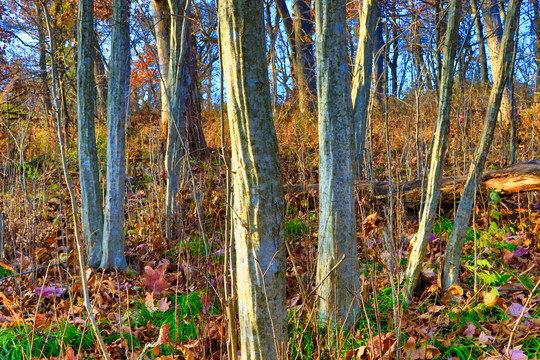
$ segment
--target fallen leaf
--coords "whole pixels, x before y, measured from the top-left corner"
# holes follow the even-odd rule
[[[154,303],[154,300],[153,293],[149,292],[146,292],[146,296],[144,300],[144,303],[147,309],[151,312],[155,312],[157,309]]]
[[[160,329],[158,339],[154,345],[156,346],[161,345],[167,344],[169,341],[169,329],[170,325],[168,324],[163,324]]]
[[[184,356],[185,360],[195,360],[195,356],[192,350],[180,344],[179,343],[178,347],[182,352]]]
[[[525,307],[518,303],[513,303],[507,308],[506,312],[510,315],[515,317],[519,317],[520,316],[523,311],[524,313],[524,317],[530,317],[529,313],[523,308]]]
[[[470,323],[468,323],[467,325],[467,329],[462,333],[466,336],[467,339],[472,339],[476,330],[476,326],[474,324]]]
[[[514,253],[511,251],[505,248],[502,251],[502,258],[505,264],[507,264],[507,265],[511,263],[514,257]]]
[[[208,295],[206,296],[201,298],[202,308],[203,314],[206,314],[211,307],[212,305],[212,303],[210,295]]]
[[[166,312],[170,307],[171,302],[166,299],[167,298],[163,298],[159,300],[159,308],[160,312]]]
[[[169,283],[164,279],[164,277],[168,262],[166,263],[162,263],[157,266],[155,270],[149,266],[145,266],[144,268],[146,275],[145,284],[151,291],[156,292],[160,292],[164,290],[169,287]]]
[[[67,289],[63,287],[43,287],[39,288],[35,288],[37,289],[35,290],[37,294],[43,296],[44,298],[48,298],[59,297],[67,291]]]
[[[440,352],[437,348],[432,345],[427,345],[419,349],[415,349],[410,355],[408,359],[411,360],[418,360],[422,359],[429,360],[434,358],[440,355],[441,354]]]
[[[490,336],[484,333],[486,332],[482,331],[478,337],[477,341],[480,346],[484,347],[493,342],[494,339],[495,341],[495,337]]]
[[[503,349],[501,352],[511,360],[528,360],[528,358],[526,354],[521,350],[517,348],[512,348],[508,350],[508,354],[505,347]]]
[[[491,307],[496,305],[498,297],[498,296],[495,294],[499,292],[495,289],[491,289],[493,290],[488,292],[487,291],[483,291],[482,293],[483,297],[483,302],[487,307]]]
[[[373,231],[379,228],[380,223],[383,219],[379,216],[377,212],[371,214],[365,218],[362,224],[363,234],[364,232],[364,237],[368,237]]]

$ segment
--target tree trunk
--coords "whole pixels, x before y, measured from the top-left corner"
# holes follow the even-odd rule
[[[442,175],[448,140],[450,117],[450,110],[454,73],[454,63],[458,40],[458,34],[461,12],[461,0],[451,0],[448,6],[448,21],[445,42],[439,94],[439,107],[430,162],[430,169],[426,194],[426,199],[418,231],[411,243],[413,245],[408,264],[405,277],[407,283],[405,289],[405,301],[409,303],[417,284],[430,235],[432,231],[433,224],[439,200]]]
[[[340,325],[350,328],[359,314],[357,296],[360,290],[356,241],[352,162],[353,131],[351,121],[351,104],[346,35],[346,0],[316,1],[317,55],[318,111],[320,155],[319,166],[320,175],[319,226],[319,253],[317,263],[317,305],[319,321],[327,324],[334,329],[339,329]]]
[[[373,56],[373,60],[374,64],[373,69],[373,74],[374,88],[373,92],[374,102],[374,106],[381,107],[382,103],[384,79],[385,53],[385,43],[383,37],[383,27],[381,5],[376,3],[376,16],[374,33]]]
[[[293,21],[288,10],[285,0],[276,0],[276,7],[283,21],[289,44],[291,48],[291,70],[297,86],[299,101],[299,108],[302,113],[310,112],[314,109],[316,102],[316,87],[315,64],[311,34],[313,30],[313,23],[311,13],[311,0],[295,0],[294,5],[295,17]]]
[[[100,46],[97,38],[94,34],[93,38],[94,40],[94,73],[96,88],[97,101],[96,106],[98,117],[100,121],[105,122],[107,114],[107,102],[108,86],[107,77],[105,69],[105,60]]]
[[[128,110],[128,100],[126,94],[126,87],[129,81],[128,70],[130,66],[129,8],[128,0],[113,0],[113,10],[110,70],[108,88],[109,92],[108,97],[107,116],[108,120],[107,133],[107,188],[105,200],[104,231],[103,237],[102,256],[100,268],[125,270],[127,266],[124,251],[125,246],[124,233],[124,207],[125,185],[125,123]]]
[[[249,0],[220,0],[218,9],[227,99],[227,107],[232,149],[231,170],[234,193],[233,228],[236,245],[238,310],[240,326],[241,354],[244,359],[285,359],[287,355],[287,319],[285,299],[285,270],[286,266],[283,227],[284,205],[276,134],[272,119],[269,86],[265,52],[266,48],[262,2]]]
[[[453,230],[448,243],[442,279],[442,285],[445,290],[451,286],[457,284],[461,265],[461,255],[465,237],[469,223],[471,211],[474,204],[475,193],[478,186],[493,137],[498,113],[504,89],[512,68],[514,48],[514,40],[516,33],[521,0],[511,0],[509,4],[506,18],[504,34],[500,44],[497,71],[498,76],[494,82],[489,101],[481,137],[475,151],[474,158],[469,169],[468,176],[454,220]]]
[[[183,81],[187,88],[186,109],[184,116],[185,126],[185,137],[186,145],[189,151],[190,156],[200,159],[206,158],[209,154],[209,152],[202,128],[201,103],[198,85],[198,67],[196,55],[192,40],[191,29],[191,21],[188,17],[186,21],[186,59],[183,72]]]
[[[498,67],[497,67],[501,41],[503,33],[503,27],[500,15],[499,5],[497,0],[485,0],[482,5],[482,9],[486,31],[486,35],[490,59],[491,68],[494,81],[500,76]],[[505,86],[500,108],[501,124],[502,127],[511,127],[514,121],[517,125],[518,119],[517,110],[515,106],[515,100],[512,95],[510,84],[513,80],[509,78]],[[514,143],[509,146],[515,149],[515,142],[517,140],[510,137],[510,142]],[[512,158],[512,153],[509,157]]]
[[[540,9],[538,0],[532,0],[533,9],[534,13],[533,26],[534,26],[535,42],[536,47],[535,50],[535,63],[537,67],[536,70],[535,93],[534,94],[536,102],[540,102]]]
[[[311,0],[294,0],[294,11],[295,15],[294,24],[294,32],[296,48],[295,71],[299,97],[299,107],[301,114],[310,113],[315,110],[316,100],[316,87],[315,64],[315,60],[311,35],[313,31],[313,22],[311,8]]]
[[[487,59],[485,47],[483,29],[479,11],[478,12],[477,0],[470,0],[471,7],[474,18],[476,31],[476,35],[478,43],[478,47],[479,53],[478,62],[480,69],[481,83],[486,86],[489,82],[487,68]]]
[[[166,84],[168,75],[170,52],[170,32],[171,20],[169,6],[167,0],[151,0],[156,41],[159,62],[161,101],[161,115],[162,137],[165,138],[167,131],[168,114],[169,110],[167,95],[167,86]]]
[[[165,159],[166,179],[166,234],[170,241],[173,236],[173,219],[176,214],[177,204],[176,198],[179,188],[179,183],[181,167],[181,161],[184,154],[184,150],[182,144],[182,137],[184,126],[183,120],[184,114],[187,89],[186,84],[182,82],[182,73],[184,69],[186,49],[187,23],[183,19],[190,1],[184,0],[174,0],[169,2],[170,7],[169,11],[171,15],[170,22],[171,26],[170,33],[170,53],[168,74],[166,84],[167,88],[168,110],[167,139]]]
[[[77,71],[77,105],[79,166],[81,193],[81,214],[86,243],[88,266],[95,268],[100,265],[102,248],[103,224],[103,207],[96,142],[94,122],[95,96],[94,69],[94,33],[93,24],[94,0],[80,0],[78,4],[78,27],[77,31],[78,41],[77,52],[78,56]]]
[[[40,52],[39,61],[40,75],[40,79],[42,86],[44,104],[46,112],[50,115],[53,111],[53,108],[50,90],[48,80],[46,54],[47,56],[46,41],[46,30],[43,23],[43,11],[40,6],[36,6],[36,20],[38,35],[38,41]]]
[[[362,12],[360,15],[360,32],[353,73],[351,89],[352,105],[352,119],[354,126],[354,164],[355,178],[360,179],[362,170],[363,155],[365,144],[367,120],[371,82],[371,76],[373,61],[373,35],[377,20],[377,5],[375,0],[365,0],[363,3]]]

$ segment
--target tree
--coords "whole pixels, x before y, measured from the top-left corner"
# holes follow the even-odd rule
[[[304,113],[313,111],[316,103],[316,91],[315,61],[313,49],[313,44],[311,40],[311,33],[313,29],[313,24],[311,12],[311,0],[295,0],[293,6],[295,14],[294,22],[290,15],[285,0],[276,0],[276,6],[283,21],[288,40],[291,50],[291,63],[298,93],[299,107],[300,111]]]
[[[501,40],[500,51],[498,55],[496,73],[500,76],[495,78],[488,105],[483,129],[480,140],[476,148],[473,161],[471,163],[468,176],[454,220],[453,229],[448,243],[442,279],[443,288],[447,289],[452,285],[457,284],[461,263],[461,254],[477,189],[492,142],[498,113],[506,83],[509,77],[514,59],[514,39],[516,34],[521,0],[511,0],[509,4],[505,24],[504,34]]]
[[[497,66],[501,47],[501,41],[503,33],[503,25],[501,20],[498,0],[485,0],[482,4],[482,11],[484,19],[484,23],[486,30],[486,35],[493,79],[500,78],[499,70]],[[513,80],[510,78],[506,84],[500,108],[500,117],[502,126],[510,125],[513,129],[518,120],[518,116],[514,98],[511,89],[510,82]],[[515,162],[516,139],[515,134],[511,134],[510,139],[510,148],[509,161],[511,164]]]
[[[221,0],[218,6],[218,11],[227,99],[227,108],[232,151],[231,167],[234,196],[233,205],[233,228],[236,245],[238,308],[242,359],[273,359],[286,358],[287,332],[287,319],[285,303],[285,269],[286,265],[283,228],[284,204],[276,134],[272,119],[270,93],[265,53],[266,49],[262,1],[242,0]]]
[[[485,85],[488,84],[487,61],[485,46],[484,41],[484,36],[483,29],[478,9],[477,0],[471,0],[471,8],[474,18],[475,25],[476,31],[476,38],[477,36],[479,54],[478,59],[478,64],[480,68],[481,83]]]
[[[127,266],[124,251],[125,244],[124,235],[124,206],[125,184],[125,124],[128,111],[128,95],[125,90],[129,86],[130,52],[129,23],[129,5],[127,0],[113,0],[113,9],[110,69],[108,87],[107,116],[107,186],[105,202],[104,227],[100,268],[125,270]]]
[[[358,313],[357,295],[360,289],[355,226],[356,226],[353,192],[352,153],[353,133],[351,119],[351,108],[350,87],[347,60],[346,35],[346,0],[331,0],[329,1],[316,1],[315,6],[317,35],[316,39],[319,127],[319,170],[320,174],[319,189],[319,253],[317,263],[317,304],[319,319],[322,323],[327,323],[332,327],[342,323],[347,327],[351,327]]]
[[[371,77],[373,58],[373,36],[377,19],[377,9],[376,1],[372,0],[365,0],[363,4],[360,16],[360,32],[354,66],[351,89],[352,105],[352,118],[354,126],[354,136],[355,142],[354,163],[355,177],[359,179],[363,160],[363,154],[365,145],[367,118],[371,85]]]
[[[440,187],[447,146],[450,121],[450,107],[452,95],[455,56],[458,42],[457,38],[461,13],[461,0],[451,0],[448,5],[448,19],[443,58],[443,64],[439,92],[439,105],[431,154],[429,175],[427,182],[426,198],[418,231],[411,241],[412,247],[405,276],[407,282],[405,290],[405,301],[409,303],[416,288],[430,235],[432,230],[441,191]]]
[[[93,34],[94,0],[80,0],[78,4],[78,23],[77,32],[78,42],[77,49],[78,53],[77,74],[77,105],[79,162],[81,194],[81,212],[87,250],[88,265],[94,268],[99,266],[101,260],[103,227],[103,207],[96,142],[94,123],[95,95],[94,68],[94,38]]]

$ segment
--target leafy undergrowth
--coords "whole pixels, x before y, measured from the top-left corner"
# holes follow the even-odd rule
[[[393,233],[395,252],[391,254],[385,249],[383,232],[389,232],[388,224],[383,221],[358,234],[359,263],[361,270],[358,322],[350,332],[342,331],[336,336],[317,324],[315,304],[318,212],[316,190],[303,193],[287,193],[284,232],[288,241],[287,302],[289,325],[288,357],[292,359],[394,359],[399,353],[400,359],[493,359],[507,353],[512,360],[540,358],[540,291],[534,289],[540,277],[538,257],[540,230],[540,199],[532,195],[502,198],[494,194],[478,205],[472,227],[467,234],[460,285],[446,294],[440,290],[439,271],[444,260],[446,243],[452,229],[452,213],[440,217],[435,226],[422,273],[420,291],[407,308],[400,294],[410,239],[417,229],[417,211],[396,209],[397,226]],[[225,170],[219,154],[214,153],[206,160],[191,160],[195,179],[185,178],[179,197],[179,216],[172,240],[165,240],[162,204],[157,199],[164,199],[164,176],[157,155],[159,144],[149,149],[144,146],[152,141],[139,135],[131,139],[125,210],[126,255],[130,268],[124,273],[86,270],[94,316],[112,359],[223,359],[227,357],[227,323],[224,306],[227,302],[224,289],[225,269]],[[5,214],[4,258],[0,264],[0,359],[103,359],[83,305],[80,272],[74,248],[74,233],[68,194],[58,174],[55,156],[46,156],[24,165],[24,176],[12,169],[7,171],[0,206]],[[281,155],[285,183],[290,184],[317,183],[317,152],[312,118],[277,134],[288,139]],[[368,199],[356,199],[358,230],[374,212],[385,213],[387,205]],[[75,148],[68,155],[75,189],[79,189]],[[373,160],[375,176],[385,176],[387,160],[382,156]],[[411,158],[397,177],[414,174],[416,160]],[[198,218],[195,203],[199,203],[204,211],[204,220]],[[382,139],[382,130],[374,128],[374,142]],[[98,141],[98,151],[104,152],[104,141]],[[446,168],[445,173],[452,174],[456,169]],[[394,271],[390,271],[389,260],[393,260]],[[104,132],[98,132],[98,140],[104,138]],[[193,183],[198,187],[195,200]]]

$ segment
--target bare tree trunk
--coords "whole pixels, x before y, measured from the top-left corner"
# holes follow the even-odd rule
[[[44,104],[46,111],[50,114],[53,110],[51,95],[48,80],[47,70],[46,51],[46,30],[44,26],[43,20],[43,11],[40,6],[36,6],[36,20],[38,35],[38,41],[40,52],[39,61],[40,75],[40,79],[42,86]]]
[[[485,42],[482,23],[480,18],[480,14],[478,10],[477,0],[470,0],[471,7],[474,18],[476,31],[476,38],[477,36],[479,55],[478,62],[480,69],[481,83],[486,86],[489,82],[487,68],[487,59],[485,47]]]
[[[497,0],[485,0],[482,5],[482,11],[484,19],[484,23],[486,30],[486,35],[488,47],[493,78],[494,80],[500,76],[497,67],[501,41],[503,33],[503,26],[501,21],[499,5]],[[513,79],[509,78],[505,87],[501,103],[500,110],[501,126],[506,127],[511,127],[513,121],[515,127],[518,122],[518,116],[514,98],[512,95],[510,83]],[[511,147],[515,149],[515,143],[516,139],[510,137]],[[512,158],[512,153],[509,157]]]
[[[162,135],[165,139],[167,129],[169,107],[167,95],[167,85],[166,85],[169,67],[170,49],[170,32],[171,20],[169,6],[167,0],[151,0],[157,48],[159,63],[160,79],[161,101],[161,115]]]
[[[447,289],[452,285],[457,284],[461,265],[461,254],[470,218],[471,211],[474,203],[475,193],[481,178],[487,156],[490,149],[496,125],[497,116],[503,95],[504,88],[512,68],[514,48],[514,39],[516,34],[521,0],[511,0],[509,4],[506,18],[504,34],[501,41],[497,69],[498,76],[494,81],[494,85],[491,92],[481,137],[476,149],[469,171],[468,178],[463,191],[457,212],[455,216],[453,230],[448,243],[442,279],[443,288]]]
[[[107,114],[107,104],[108,84],[107,77],[105,69],[105,60],[97,38],[94,33],[93,40],[94,38],[94,73],[96,88],[96,108],[99,120],[105,123]]]
[[[309,113],[315,111],[316,99],[316,87],[315,64],[315,60],[313,48],[313,43],[311,39],[311,34],[313,30],[313,22],[311,8],[311,0],[294,0],[294,7],[295,18],[294,23],[294,32],[296,48],[295,71],[298,89],[299,99],[299,108],[301,113]]]
[[[313,23],[311,13],[311,0],[294,0],[295,17],[293,21],[288,10],[285,0],[276,0],[276,6],[279,13],[283,20],[288,41],[291,48],[291,63],[293,76],[296,82],[299,99],[299,108],[302,113],[313,111],[316,101],[316,89],[315,64],[313,50],[313,45],[310,38],[313,30]]]
[[[227,98],[227,107],[232,149],[231,169],[234,193],[234,208],[231,212],[236,245],[238,309],[242,359],[285,359],[287,355],[287,319],[285,303],[285,270],[286,266],[284,240],[282,224],[284,213],[284,205],[276,135],[272,119],[270,96],[265,52],[266,48],[262,2],[249,0],[220,0],[218,12]]]
[[[184,69],[186,51],[187,27],[187,22],[184,21],[190,2],[189,0],[169,0],[171,18],[169,70],[166,83],[167,87],[168,110],[167,139],[165,159],[166,177],[166,234],[169,239],[172,239],[173,233],[173,219],[176,214],[177,204],[176,200],[179,187],[179,183],[181,167],[181,161],[184,154],[184,149],[182,143],[182,137],[184,126],[183,120],[184,114],[187,89],[186,84],[182,82],[182,73]]]
[[[365,144],[367,119],[371,84],[371,76],[373,61],[373,36],[377,20],[377,5],[375,0],[364,0],[362,10],[360,16],[360,32],[353,73],[351,89],[352,105],[352,118],[354,130],[355,147],[354,156],[354,164],[355,178],[359,179],[361,175],[364,148]]]
[[[535,53],[535,63],[537,67],[536,71],[535,92],[534,96],[536,102],[540,102],[540,9],[538,0],[532,0],[533,9],[534,15],[533,23],[535,36],[535,46],[536,44]]]
[[[125,246],[124,231],[125,166],[125,123],[128,110],[128,100],[126,94],[126,87],[129,83],[128,70],[130,66],[129,7],[127,0],[113,0],[113,11],[110,70],[109,75],[107,116],[108,120],[107,133],[107,185],[105,201],[104,227],[102,253],[100,268],[125,270],[127,266],[124,251]]]
[[[405,289],[405,301],[409,304],[417,285],[429,238],[432,231],[434,219],[436,215],[440,194],[440,188],[448,140],[450,117],[450,107],[451,103],[454,73],[454,63],[458,40],[458,34],[461,12],[461,0],[451,0],[448,6],[448,21],[444,48],[443,63],[439,93],[439,107],[430,162],[430,169],[426,194],[426,199],[418,231],[412,241],[412,250],[410,255],[405,277],[407,282]]]
[[[78,26],[77,30],[78,38],[77,52],[78,56],[77,71],[77,106],[79,166],[81,193],[81,207],[82,223],[85,236],[88,263],[90,267],[96,268],[100,265],[102,252],[103,222],[103,207],[101,186],[99,178],[99,170],[94,123],[95,97],[94,68],[94,31],[93,26],[94,0],[80,0],[78,4]]]
[[[346,0],[316,1],[315,6],[317,37],[317,65],[319,136],[320,157],[319,164],[320,177],[319,190],[320,195],[319,216],[319,251],[317,263],[317,305],[319,321],[327,324],[333,329],[338,329],[342,325],[350,329],[359,314],[357,298],[360,289],[358,260],[355,228],[356,224],[354,207],[352,161],[353,147],[353,131],[351,121],[351,106],[346,35]]]
[[[374,31],[373,56],[374,65],[373,68],[373,75],[374,87],[373,94],[374,106],[381,107],[382,103],[384,79],[385,53],[385,43],[383,37],[383,26],[381,4],[377,3],[375,11],[376,11],[376,23]]]
[[[195,50],[193,45],[191,31],[191,21],[188,17],[186,21],[186,59],[182,76],[187,88],[187,92],[185,118],[185,140],[190,156],[200,159],[206,158],[209,154],[209,152],[202,128],[201,103],[198,85],[198,75],[197,58],[195,54]]]

